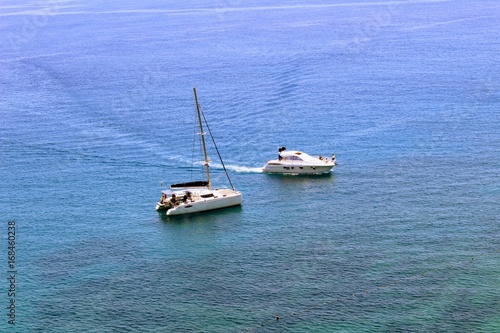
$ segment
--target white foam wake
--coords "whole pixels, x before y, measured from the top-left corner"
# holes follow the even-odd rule
[[[251,167],[235,165],[225,165],[226,169],[232,171],[240,173],[262,173],[262,167]],[[211,163],[210,165],[212,168],[223,169],[222,165],[218,163]]]
[[[262,173],[262,167],[250,167],[231,165],[229,165],[225,168],[239,173]]]

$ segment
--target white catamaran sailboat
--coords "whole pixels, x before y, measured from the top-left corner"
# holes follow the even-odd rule
[[[164,190],[160,201],[156,204],[156,210],[166,210],[166,216],[179,215],[193,213],[240,205],[242,202],[242,194],[234,188],[223,162],[205,117],[201,110],[197,97],[196,88],[193,89],[200,131],[204,157],[204,163],[207,181],[195,181],[184,183],[170,185],[170,190]],[[209,159],[207,153],[205,141],[205,134],[203,130],[203,123],[205,123],[222,165],[230,184],[232,188],[212,189],[210,176]]]

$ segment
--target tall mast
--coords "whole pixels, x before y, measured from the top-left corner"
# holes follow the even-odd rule
[[[208,188],[209,190],[211,187],[210,175],[209,166],[209,159],[207,154],[205,141],[203,128],[200,108],[197,97],[196,88],[194,87],[193,89],[195,101],[196,102],[197,114],[198,117],[200,130],[203,149],[205,162],[205,167],[207,176]]]

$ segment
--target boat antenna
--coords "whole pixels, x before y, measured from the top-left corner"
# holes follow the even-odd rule
[[[215,148],[224,171],[227,177],[232,189],[235,190],[234,186],[231,181],[228,173],[217,146],[207,121],[203,112],[198,106],[198,111],[200,115],[200,112],[202,116],[207,128]]]
[[[197,111],[198,118],[201,135],[202,144],[203,148],[205,163],[205,167],[207,175],[207,186],[209,190],[211,187],[209,163],[208,155],[207,154],[205,141],[203,128],[201,116],[201,111],[197,97],[196,88],[195,86],[193,89],[194,95]]]

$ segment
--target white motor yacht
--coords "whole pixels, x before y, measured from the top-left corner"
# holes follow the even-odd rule
[[[330,159],[320,156],[314,157],[304,152],[292,150],[288,151],[285,146],[278,149],[278,159],[268,161],[263,168],[263,172],[267,173],[290,174],[317,174],[328,173],[336,164],[336,158],[334,153]]]

